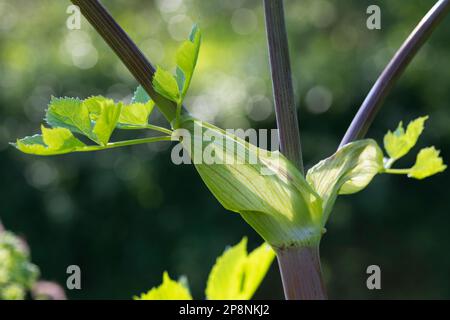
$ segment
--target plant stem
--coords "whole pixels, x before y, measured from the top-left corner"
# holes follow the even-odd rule
[[[284,154],[289,160],[295,164],[300,171],[304,174],[298,121],[294,98],[287,35],[285,24],[283,4],[283,0],[264,0],[266,27],[269,51],[276,116],[280,142],[280,152]]]
[[[170,122],[175,118],[177,105],[175,103],[163,97],[154,90],[152,85],[152,81],[155,71],[155,69],[127,34],[113,18],[102,4],[97,0],[71,0],[71,2],[79,7],[81,12],[84,16],[113,50],[131,73],[146,91],[155,103],[167,120]]]
[[[294,98],[288,43],[284,14],[283,0],[264,0],[266,26],[270,60],[276,116],[280,142],[280,151],[304,174],[298,121]],[[286,299],[325,299],[326,295],[321,273],[319,252],[318,247],[289,247],[284,249],[277,249],[277,255]]]
[[[327,299],[321,273],[319,249],[318,247],[290,247],[286,249],[277,249],[277,256],[281,272],[285,296],[287,300],[322,300]]]
[[[411,169],[385,169],[384,172],[390,174],[409,174],[411,171]]]
[[[124,130],[139,130],[146,129],[156,131],[170,135],[172,135],[173,131],[169,129],[154,125],[148,124],[146,125],[141,126],[129,125],[122,125],[118,128]]]
[[[418,51],[449,11],[450,7],[450,0],[439,0],[431,9],[420,22],[403,44],[381,74],[374,85],[358,111],[340,144],[340,147],[350,142],[364,137],[378,112],[385,98],[392,88],[396,81],[404,71]]]
[[[172,137],[170,136],[163,136],[159,137],[153,137],[122,141],[109,143],[105,146],[88,146],[78,150],[76,151],[83,152],[100,151],[102,150],[115,148],[134,145],[141,144],[157,142],[162,141],[172,141]]]

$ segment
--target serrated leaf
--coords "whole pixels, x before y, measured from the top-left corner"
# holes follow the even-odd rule
[[[157,92],[164,97],[179,104],[180,102],[180,94],[177,82],[174,76],[169,72],[165,70],[158,66],[152,81],[153,86],[156,92]]]
[[[250,300],[266,274],[275,256],[274,252],[267,244],[263,244],[249,255],[247,252],[247,239],[243,238],[240,243],[226,250],[217,260],[210,273],[208,278],[207,287],[205,293],[208,300]]]
[[[428,116],[424,116],[416,119],[410,122],[407,127],[406,131],[404,130],[402,122],[400,122],[397,128],[394,132],[388,131],[384,138],[384,146],[388,154],[391,159],[396,160],[402,157],[408,153],[415,145],[419,137],[423,131],[425,122],[428,118]]]
[[[192,297],[188,289],[181,283],[175,281],[170,278],[168,273],[164,271],[163,277],[163,281],[161,285],[157,287],[153,288],[147,293],[142,294],[140,297],[135,297],[134,300],[192,300]]]
[[[60,127],[69,129],[70,131],[80,133],[97,143],[104,146],[108,143],[111,135],[116,126],[121,110],[121,103],[116,105],[113,100],[100,96],[95,96],[82,101],[78,99],[66,98],[61,99],[55,98],[52,99],[48,109],[46,118],[48,123],[53,127]]]
[[[132,104],[137,103],[141,103],[145,104],[149,102],[151,99],[150,97],[142,86],[138,86],[132,98],[131,102]]]
[[[70,130],[63,128],[56,128],[50,129],[42,126],[42,135],[36,135],[17,140],[16,145],[15,143],[16,148],[25,153],[39,155],[54,155],[70,153],[86,146],[83,143],[74,137]]]
[[[177,69],[177,80],[181,94],[182,99],[186,94],[186,93],[189,88],[195,68],[197,63],[200,47],[201,39],[201,35],[198,27],[195,25],[192,30],[190,37],[190,40],[184,41],[178,50],[176,55]]]
[[[149,117],[154,107],[153,101],[150,101],[146,103],[133,103],[129,105],[124,105],[122,108],[121,113],[118,120],[119,126],[122,125],[141,127],[147,126]]]
[[[368,185],[375,175],[383,170],[383,154],[377,143],[374,140],[368,139],[354,142],[347,144],[330,157],[321,161],[309,170],[306,178],[308,182],[318,194],[322,197],[324,214],[323,219],[325,224],[338,194],[350,194],[355,193],[363,189]]]
[[[92,131],[92,125],[88,108],[81,100],[73,98],[58,98],[52,97],[46,113],[46,122],[53,127],[59,127],[69,129],[70,131],[82,134],[95,141]]]
[[[93,132],[99,144],[104,146],[108,143],[113,131],[115,129],[121,113],[122,105],[120,102],[116,105],[113,100],[108,99],[95,102],[96,106],[100,108],[96,118],[94,127]]]
[[[270,152],[258,148],[235,136],[207,123],[194,120],[190,120],[182,123],[183,128],[190,132],[191,137],[183,137],[183,145],[193,160],[197,170],[208,188],[222,205],[228,210],[240,213],[245,220],[270,244],[276,247],[288,243],[293,243],[309,245],[317,244],[320,239],[322,230],[321,221],[322,207],[320,198],[311,188],[297,169],[279,152]],[[214,154],[217,161],[211,164],[204,156],[208,154]],[[211,143],[204,141],[203,136],[212,136]],[[198,156],[203,161],[197,161]]]
[[[434,147],[430,147],[422,149],[418,154],[415,165],[411,168],[408,177],[419,179],[423,179],[443,171],[448,167],[443,163],[443,159],[439,155],[440,151],[435,149]]]

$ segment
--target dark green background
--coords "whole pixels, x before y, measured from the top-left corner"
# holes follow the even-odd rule
[[[128,99],[137,84],[118,60],[84,19],[80,31],[70,31],[65,26],[69,1],[50,1],[0,0],[0,218],[7,228],[23,236],[31,247],[33,261],[40,266],[44,278],[65,284],[67,265],[76,264],[82,268],[82,290],[68,292],[69,298],[129,298],[160,283],[163,270],[168,270],[173,277],[187,274],[195,298],[202,298],[208,273],[215,260],[227,245],[235,244],[246,234],[252,249],[262,241],[238,215],[224,210],[203,185],[192,166],[174,166],[170,160],[170,146],[166,144],[133,147],[105,152],[43,158],[24,155],[7,145],[10,140],[37,132],[51,95],[87,97],[96,93],[119,99]],[[448,171],[422,182],[400,176],[380,176],[362,193],[338,198],[321,246],[324,273],[331,298],[450,298],[450,223],[448,189],[450,175]],[[295,86],[306,167],[334,152],[354,114],[378,75],[400,45],[434,1],[289,0],[285,2]],[[102,1],[153,62],[168,68],[173,67],[174,52],[180,40],[188,34],[192,22],[197,22],[202,30],[204,43],[187,105],[198,116],[227,128],[275,128],[274,114],[270,110],[272,98],[261,0]],[[450,159],[450,20],[449,16],[425,46],[391,93],[368,135],[381,142],[384,133],[396,125],[426,114],[431,115],[419,146],[437,145],[445,159]],[[255,297],[275,299],[283,298],[278,269],[275,264]],[[382,291],[367,291],[365,269],[372,264],[380,265],[382,272]],[[371,31],[366,28],[366,10],[369,4],[378,4],[382,11],[382,30]],[[410,166],[415,159],[413,154],[399,161],[399,166]],[[163,123],[160,115],[154,114],[153,122]]]

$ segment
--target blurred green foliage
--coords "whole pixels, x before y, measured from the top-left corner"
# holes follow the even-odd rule
[[[262,241],[236,214],[225,211],[203,185],[193,167],[172,165],[167,144],[153,144],[103,152],[43,158],[25,155],[8,146],[8,142],[38,130],[51,95],[87,97],[98,94],[129,101],[137,83],[86,21],[82,19],[81,30],[68,30],[66,25],[68,1],[0,0],[0,218],[7,228],[25,237],[44,278],[65,283],[67,265],[78,264],[82,271],[82,291],[67,291],[69,298],[128,298],[158,284],[163,269],[175,277],[188,273],[193,296],[200,296],[217,252],[248,234],[250,249]],[[449,176],[447,171],[431,179],[415,182],[404,177],[380,176],[363,192],[350,198],[342,197],[337,201],[322,244],[322,260],[330,298],[450,298],[450,259],[449,206],[446,198]],[[333,153],[358,107],[378,75],[405,38],[430,7],[434,1],[286,0],[285,5],[295,86],[306,166],[310,167],[319,160]],[[261,0],[206,1],[194,0],[123,1],[105,0],[105,4],[153,63],[170,69],[179,43],[187,37],[194,21],[202,28],[203,43],[198,66],[186,104],[194,115],[227,128],[275,128]],[[408,121],[424,114],[430,114],[428,127],[419,145],[439,145],[444,159],[450,159],[450,72],[449,17],[419,54],[391,93],[368,135],[380,142],[384,133],[402,120]],[[255,298],[282,298],[282,289],[275,263]],[[380,265],[382,272],[382,291],[369,291],[366,287],[366,267],[372,264]],[[377,3],[382,10],[382,29],[374,32],[366,28],[366,8]],[[164,124],[162,117],[155,112],[153,123]],[[407,156],[398,165],[415,161]]]
[[[31,263],[30,260],[28,249],[24,243],[12,233],[0,230],[0,300],[20,300],[24,299],[35,283],[39,275],[39,271],[38,267]]]

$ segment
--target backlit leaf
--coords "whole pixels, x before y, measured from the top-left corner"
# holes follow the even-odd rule
[[[195,25],[192,30],[189,40],[185,41],[180,47],[177,52],[176,58],[177,66],[177,78],[179,89],[181,92],[181,97],[185,97],[186,93],[189,88],[192,78],[197,62],[199,53],[201,38],[200,29]]]
[[[247,240],[245,237],[240,243],[226,250],[217,260],[210,273],[207,284],[206,293],[207,300],[249,300],[259,286],[270,266],[275,256],[274,252],[269,245],[264,244],[249,254],[247,252]]]
[[[42,127],[42,135],[37,135],[17,140],[16,145],[15,143],[16,148],[25,153],[39,155],[52,155],[63,154],[75,151],[85,146],[82,142],[75,138],[69,130],[65,128],[57,128],[51,129]]]
[[[169,72],[165,70],[160,67],[158,67],[152,81],[155,91],[164,97],[179,104],[180,102],[180,94],[177,82],[174,76]]]
[[[247,257],[245,265],[244,279],[242,293],[242,298],[247,300],[251,299],[254,294],[260,285],[268,271],[275,257],[275,253],[271,247],[266,242],[259,247],[252,251]]]
[[[93,100],[89,99],[84,102],[91,107],[96,108],[94,112],[93,108],[91,114],[96,114],[95,124],[93,130],[96,140],[99,144],[104,146],[108,143],[112,133],[116,127],[122,108],[122,103],[115,104],[112,99],[100,98],[97,97]]]
[[[139,127],[143,127],[147,125],[149,117],[154,107],[153,100],[146,103],[133,103],[129,105],[123,105],[120,116],[118,121],[119,125],[129,125]]]
[[[410,170],[408,176],[414,178],[418,179],[422,179],[444,171],[447,166],[443,164],[443,159],[439,155],[440,151],[437,150],[433,147],[429,147],[421,150],[417,156],[416,162],[414,166]]]
[[[58,98],[52,97],[46,113],[46,122],[53,127],[60,127],[69,129],[70,131],[82,134],[95,141],[92,131],[92,125],[88,107],[81,100],[74,98]]]
[[[167,272],[164,272],[163,277],[163,281],[161,285],[157,287],[153,288],[147,293],[142,294],[140,297],[135,297],[134,300],[192,300],[192,297],[189,291],[182,283],[172,280]]]
[[[375,175],[383,170],[383,154],[377,143],[374,140],[368,139],[354,142],[347,144],[330,157],[321,161],[309,170],[307,174],[307,181],[322,198],[324,211],[323,222],[325,223],[332,208],[338,194],[350,194],[358,192],[367,186]]]
[[[404,130],[402,122],[400,122],[397,128],[394,132],[389,131],[384,138],[384,146],[390,158],[396,160],[402,157],[408,153],[414,146],[416,144],[419,137],[423,131],[425,122],[428,118],[428,116],[424,116],[416,119],[410,122],[407,127],[406,131]]]

